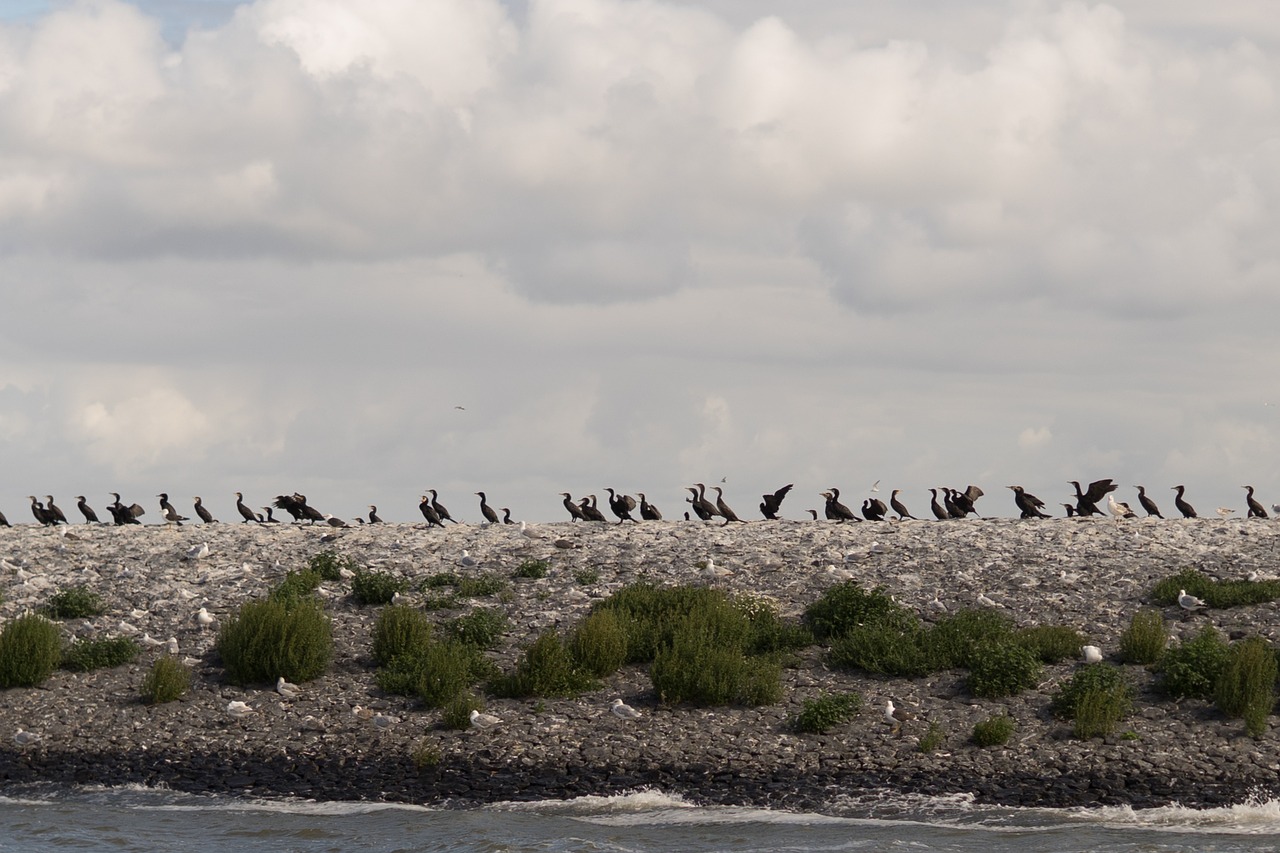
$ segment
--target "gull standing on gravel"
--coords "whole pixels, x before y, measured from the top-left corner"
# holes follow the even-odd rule
[[[191,560],[196,560],[205,558],[210,555],[210,550],[208,542],[193,546],[186,552],[186,559]]]
[[[1082,647],[1082,655],[1083,659],[1086,664],[1095,664],[1101,662],[1102,658],[1102,653],[1100,647],[1093,645],[1086,645]]]
[[[904,723],[914,720],[917,716],[913,713],[896,707],[891,699],[886,701],[886,705],[884,713],[885,720],[891,725],[891,733],[897,734],[900,733]]]
[[[256,712],[254,708],[242,701],[238,700],[232,700],[227,705],[225,709],[227,714],[237,720],[242,720]]]
[[[637,719],[642,716],[640,712],[632,706],[625,704],[621,698],[615,698],[611,704],[610,711],[613,715],[622,719]]]
[[[195,620],[202,628],[206,628],[210,626],[215,622],[215,618],[205,607],[201,607],[195,614]]]
[[[44,737],[40,734],[19,729],[13,736],[14,743],[20,747],[25,747],[41,741]]]
[[[289,682],[282,676],[279,676],[275,688],[276,692],[284,698],[288,700],[296,700],[301,694],[301,688],[296,684]]]
[[[1177,601],[1181,609],[1188,611],[1192,611],[1205,606],[1205,602],[1197,597],[1188,594],[1185,589],[1180,589]]]
[[[496,716],[478,711],[473,709],[470,714],[470,723],[472,728],[479,729],[488,729],[500,724],[502,720]]]
[[[401,721],[398,717],[383,714],[379,713],[372,718],[373,725],[382,730],[388,730]]]

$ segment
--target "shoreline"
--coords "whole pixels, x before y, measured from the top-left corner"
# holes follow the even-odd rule
[[[1019,624],[1068,624],[1112,656],[1118,637],[1154,582],[1189,566],[1225,579],[1275,573],[1280,525],[1267,521],[1013,520],[890,523],[760,522],[730,528],[679,522],[633,525],[540,524],[544,538],[530,543],[509,527],[382,525],[339,532],[303,526],[73,527],[70,535],[29,525],[0,531],[0,618],[11,619],[66,587],[83,584],[101,593],[110,608],[102,617],[61,622],[66,636],[118,636],[123,622],[156,638],[177,637],[184,656],[194,657],[192,690],[177,703],[142,705],[137,691],[157,651],[147,646],[135,664],[80,674],[60,670],[40,688],[0,690],[0,790],[43,784],[164,785],[178,791],[460,805],[658,789],[699,802],[819,811],[837,796],[886,790],[919,794],[971,793],[982,803],[1034,806],[1221,806],[1280,792],[1280,752],[1274,716],[1256,741],[1203,702],[1172,703],[1155,694],[1144,668],[1125,666],[1139,690],[1135,711],[1112,737],[1081,742],[1047,712],[1050,694],[1079,664],[1047,666],[1040,688],[1001,701],[972,698],[955,670],[920,679],[889,679],[825,667],[820,647],[809,648],[783,674],[783,702],[758,708],[666,707],[656,701],[644,667],[629,666],[604,680],[604,687],[571,699],[486,700],[504,724],[489,731],[440,729],[440,713],[377,691],[368,635],[379,608],[355,606],[343,585],[327,584],[320,590],[335,631],[335,663],[290,703],[265,686],[244,689],[225,683],[207,655],[215,632],[197,627],[191,614],[204,605],[221,618],[321,550],[333,550],[367,567],[415,578],[442,571],[487,573],[506,578],[530,556],[552,562],[546,579],[511,580],[503,596],[469,603],[502,608],[510,627],[492,657],[506,669],[539,631],[556,624],[567,630],[609,593],[642,578],[658,584],[704,584],[771,597],[782,615],[793,616],[849,575],[867,588],[880,586],[920,614],[935,595],[954,612],[987,594]],[[1233,638],[1256,633],[1275,642],[1280,606],[1271,603],[1184,617],[1173,608],[1163,611],[1172,635],[1184,638],[1209,621]],[[866,700],[856,718],[824,735],[797,735],[790,724],[802,703],[824,691],[858,691]],[[967,741],[974,723],[1002,710],[1019,726],[1007,747],[978,748]],[[886,696],[916,709],[922,718],[896,738],[880,716]],[[351,712],[355,706],[400,717],[400,724],[383,731]],[[941,749],[922,754],[916,743],[930,722],[946,733]],[[643,718],[629,723],[606,712],[615,695],[642,710]],[[222,710],[232,698],[249,702],[257,712],[244,721],[231,721]],[[418,768],[413,753],[425,744],[439,753],[437,765]],[[710,580],[698,564],[708,557],[734,574]],[[20,748],[11,739],[18,727],[41,734],[40,742]],[[205,541],[211,556],[188,561],[186,550]],[[481,563],[473,570],[457,565],[463,548]],[[324,732],[301,727],[304,715],[325,721]],[[580,547],[558,550],[555,537],[572,537]],[[466,610],[428,611],[441,621]]]

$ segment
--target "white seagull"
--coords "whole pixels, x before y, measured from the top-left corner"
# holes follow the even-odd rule
[[[1233,508],[1223,507],[1219,507],[1215,510],[1219,516],[1225,519],[1230,517],[1235,511]]]
[[[1205,602],[1197,597],[1188,594],[1184,589],[1180,589],[1177,601],[1179,606],[1183,609],[1188,611],[1192,611],[1205,606]]]
[[[215,620],[214,616],[204,607],[202,607],[195,613],[195,621],[203,628],[211,626]]]
[[[225,709],[228,715],[237,720],[242,720],[256,712],[255,710],[245,702],[238,700],[232,700],[227,705]]]
[[[284,698],[288,700],[293,700],[298,698],[301,694],[301,688],[296,684],[289,682],[282,676],[279,676],[275,688],[276,692]]]
[[[468,550],[464,549],[458,561],[461,566],[466,567],[472,567],[477,566],[479,561],[477,560],[469,554]]]
[[[401,721],[399,717],[379,713],[372,718],[372,723],[378,728],[384,730],[389,729]]]
[[[13,741],[20,747],[25,747],[43,740],[43,736],[37,733],[26,731],[20,728],[13,736]]]
[[[1095,664],[1101,662],[1102,658],[1102,653],[1100,648],[1095,645],[1086,645],[1082,647],[1082,653],[1083,659],[1086,664]]]
[[[210,555],[210,549],[208,543],[203,543],[199,545],[193,546],[187,551],[185,556],[189,560],[193,560],[202,559]]]
[[[536,528],[527,524],[527,522],[522,520],[520,523],[520,531],[521,535],[530,540],[537,540],[542,538],[542,533]]]
[[[470,723],[472,728],[479,729],[487,729],[498,725],[502,722],[501,719],[493,715],[481,712],[473,709],[470,714]]]
[[[624,719],[637,719],[642,716],[640,712],[632,706],[625,704],[621,698],[615,698],[610,708],[610,712],[615,716]]]
[[[884,715],[885,719],[891,726],[891,733],[899,733],[903,724],[917,718],[914,713],[901,709],[895,708],[894,704],[891,700],[887,700]]]

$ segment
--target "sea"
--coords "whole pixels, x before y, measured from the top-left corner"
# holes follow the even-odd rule
[[[885,851],[979,853],[1062,853],[1069,851],[1123,853],[1275,851],[1280,848],[1280,801],[1263,801],[1224,808],[1198,810],[1174,806],[1134,811],[1128,807],[1064,809],[1014,808],[980,805],[967,796],[927,798],[888,794],[836,800],[823,814],[701,805],[658,791],[646,790],[620,795],[457,809],[371,803],[268,800],[186,794],[150,788],[120,787],[25,792],[0,798],[0,851],[198,851],[202,853],[244,853],[248,851],[474,851],[478,853],[585,851],[652,853]]]

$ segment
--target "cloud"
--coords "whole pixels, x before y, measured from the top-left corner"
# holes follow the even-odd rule
[[[1052,440],[1053,436],[1048,427],[1043,426],[1036,428],[1029,427],[1021,431],[1018,436],[1018,446],[1025,450],[1037,450],[1046,447]]]

